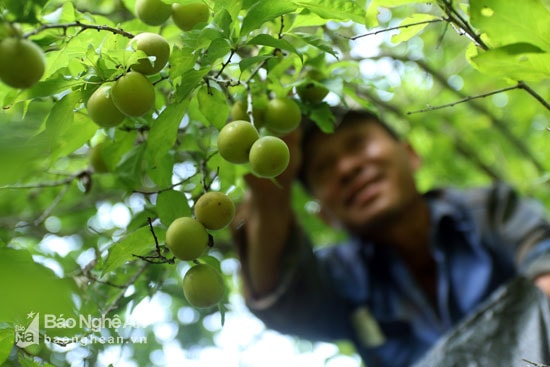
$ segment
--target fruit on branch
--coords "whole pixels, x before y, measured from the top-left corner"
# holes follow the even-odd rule
[[[247,112],[248,104],[242,101],[238,101],[233,104],[230,113],[232,120],[243,120],[250,121],[250,118]],[[265,108],[260,107],[253,103],[253,108],[252,112],[254,125],[256,128],[260,128],[264,125],[263,118],[265,112]]]
[[[208,246],[209,240],[209,236],[204,226],[196,220],[190,217],[181,217],[174,220],[169,226],[166,233],[166,244],[176,258],[183,260],[193,260],[201,256]]]
[[[103,143],[100,143],[89,149],[89,161],[91,167],[95,173],[106,173],[110,171],[105,161],[103,154]]]
[[[233,220],[235,213],[235,206],[232,200],[225,194],[221,192],[211,191],[199,197],[195,204],[194,209],[195,218],[209,230],[217,230],[226,227]]]
[[[210,11],[208,7],[205,3],[201,2],[194,2],[196,3],[184,4],[178,4],[176,3],[172,4],[172,18],[177,27],[184,31],[188,31],[193,29],[198,24],[207,22],[210,16]]]
[[[283,173],[289,164],[290,154],[287,144],[280,138],[273,136],[265,136],[258,139],[252,146],[250,150],[250,165],[254,174],[259,177],[269,178],[273,178]]]
[[[148,75],[158,73],[167,64],[170,54],[170,46],[165,38],[157,34],[149,32],[145,32],[137,35],[130,41],[130,44],[133,49],[142,51],[149,57],[140,59],[137,64],[131,66],[132,70]]]
[[[105,128],[113,127],[119,125],[124,120],[125,116],[114,104],[111,94],[111,86],[104,84],[95,90],[87,101],[87,109],[89,117],[98,125]]]
[[[260,138],[257,130],[250,122],[243,120],[237,120],[227,124],[221,129],[217,138],[217,147],[220,155],[229,162],[236,164],[248,163],[249,158],[249,152],[254,142]]]
[[[269,131],[279,135],[284,135],[294,130],[299,126],[302,117],[300,108],[293,98],[286,97],[281,98],[274,98],[268,102],[264,116],[265,126]]]
[[[172,12],[172,8],[170,4],[167,4],[160,0],[136,0],[135,7],[135,12],[137,17],[144,23],[153,26],[157,26],[163,24],[171,16]]]
[[[14,37],[8,37],[0,41],[0,79],[10,87],[23,89],[31,87],[38,82],[44,73],[46,64],[44,54],[41,48],[32,42],[26,39]]]
[[[188,302],[193,306],[199,308],[208,308],[214,306],[222,301],[225,291],[225,285],[222,277],[219,271],[212,266],[207,264],[197,264],[188,269],[183,278],[183,293]]]
[[[20,27],[17,23],[13,23],[3,22],[5,23],[0,23],[0,40],[5,38],[8,37],[16,37],[20,38],[21,37],[23,33]]]
[[[142,116],[154,106],[155,98],[155,92],[154,87],[150,81],[142,74],[134,71],[131,71],[122,76],[116,81],[112,87],[111,92],[114,104],[124,115],[135,117]]]
[[[302,101],[313,104],[318,104],[322,102],[324,98],[328,95],[329,91],[324,85],[318,82],[314,81],[305,82],[297,86],[296,89],[297,93]]]
[[[296,91],[302,101],[307,103],[316,104],[320,103],[327,96],[329,92],[328,88],[321,83],[322,80],[326,79],[325,75],[321,71],[317,69],[310,69],[305,72],[304,77],[304,81],[296,87]]]

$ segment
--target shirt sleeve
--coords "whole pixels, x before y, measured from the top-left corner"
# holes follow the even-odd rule
[[[521,198],[512,187],[502,183],[496,183],[490,191],[487,201],[487,225],[496,238],[494,243],[504,243],[509,245],[520,273],[525,276],[532,277],[542,273],[550,272],[550,226],[545,208],[538,201],[525,197]]]
[[[298,226],[294,226],[290,235],[283,258],[280,264],[280,281],[277,287],[270,294],[259,297],[254,295],[248,284],[246,245],[243,238],[238,241],[239,253],[242,266],[241,271],[242,286],[246,304],[252,313],[264,322],[267,327],[284,333],[315,340],[334,340],[349,339],[352,334],[352,327],[350,317],[352,313],[352,307],[340,294],[324,262],[317,257],[307,236]]]

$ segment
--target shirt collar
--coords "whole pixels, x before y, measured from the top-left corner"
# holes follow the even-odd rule
[[[423,194],[428,204],[430,212],[431,229],[430,240],[433,250],[437,250],[439,246],[440,241],[435,240],[439,234],[442,226],[446,222],[451,222],[457,230],[464,231],[468,230],[468,225],[464,213],[456,202],[452,200],[451,195],[447,189],[433,189]],[[369,259],[374,255],[376,246],[372,242],[354,235],[350,240],[351,244],[356,248],[357,253],[361,253]]]

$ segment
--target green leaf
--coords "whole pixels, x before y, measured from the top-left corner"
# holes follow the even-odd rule
[[[187,216],[191,216],[192,213],[186,197],[181,191],[171,190],[167,190],[158,194],[156,202],[156,208],[158,216],[162,224],[168,226],[177,218]]]
[[[189,70],[181,76],[182,81],[180,86],[177,88],[176,93],[177,100],[181,102],[190,96],[193,91],[202,83],[203,79],[210,71],[210,67],[206,67],[198,70]]]
[[[147,151],[150,156],[153,166],[157,165],[173,147],[177,139],[178,130],[187,110],[188,100],[181,103],[168,105],[151,125],[147,143]]]
[[[261,55],[257,56],[247,57],[239,62],[239,67],[242,73],[243,72],[249,70],[254,64],[258,64],[266,60],[275,57],[271,55]]]
[[[338,54],[333,48],[331,44],[320,38],[314,35],[306,33],[294,32],[296,33],[289,34],[289,36],[293,36],[319,49],[324,52],[329,54],[338,59]]]
[[[478,69],[485,73],[505,78],[509,78],[515,80],[534,81],[538,81],[550,78],[550,53],[544,53],[539,49],[531,44],[521,43],[506,46],[489,50],[471,58],[471,60]]]
[[[182,48],[174,46],[171,52],[169,61],[170,65],[169,74],[171,78],[175,79],[179,77],[184,73],[192,70],[195,64],[197,57],[195,53],[195,49],[190,47],[186,47]]]
[[[356,1],[350,0],[310,0],[306,1],[296,1],[296,4],[308,9],[322,17],[322,18],[334,20],[350,20],[360,24],[364,24],[366,20],[366,12],[362,7],[358,5]]]
[[[285,14],[291,13],[297,9],[297,7],[292,1],[284,0],[273,1],[271,0],[259,0],[252,6],[251,6],[242,22],[241,35],[246,35],[252,31],[258,29],[265,23]]]
[[[214,13],[215,11],[214,21],[225,34],[228,35],[231,33],[231,27],[233,23],[234,18],[231,13],[227,8],[215,9],[221,5],[219,3],[215,3],[215,8]],[[234,0],[231,8],[235,9],[233,12],[236,18],[237,14],[240,9],[240,4]],[[225,8],[229,4],[224,4]]]
[[[134,148],[127,154],[122,159],[116,168],[116,172],[122,183],[131,189],[141,188],[143,176],[143,161],[146,145],[144,144],[140,144]]]
[[[369,7],[377,8],[381,6],[384,7],[390,7],[388,8],[404,5],[410,4],[425,3],[430,3],[430,1],[414,0],[374,0],[370,3]]]
[[[413,14],[409,17],[405,18],[399,25],[400,26],[399,33],[392,36],[392,42],[396,44],[407,41],[422,31],[429,23],[424,23],[425,22],[432,20],[436,18],[434,15],[428,14],[416,13],[418,14]],[[418,23],[422,23],[424,24],[416,24]]]
[[[217,60],[227,55],[231,51],[231,47],[227,39],[223,38],[218,38],[213,40],[207,50],[206,56],[203,61],[207,63],[212,64]]]
[[[109,249],[109,253],[102,272],[103,275],[110,273],[128,262],[136,259],[137,258],[133,255],[144,256],[149,254],[155,250],[155,243],[154,238],[150,230],[149,226],[146,225],[129,234],[115,244]],[[165,232],[161,229],[155,228],[155,233],[159,241],[163,241]]]
[[[530,43],[546,51],[550,51],[550,11],[544,6],[540,0],[505,1],[501,0],[486,0],[484,1],[470,1],[470,8],[472,25],[480,30],[487,35],[490,40],[491,47],[497,47],[509,44],[524,43]]]
[[[0,251],[0,293],[3,299],[10,302],[4,302],[0,308],[0,323],[5,322],[21,324],[27,322],[27,314],[31,312],[55,314],[75,315],[75,304],[72,297],[77,291],[76,285],[72,279],[65,279],[57,277],[50,269],[34,262],[30,253],[25,250],[19,250],[3,247]]]
[[[247,42],[247,44],[252,45],[262,45],[289,51],[293,53],[298,55],[302,60],[302,55],[298,53],[295,47],[286,40],[284,39],[278,39],[268,34],[260,34]]]
[[[60,68],[52,75],[46,79],[39,82],[32,87],[21,92],[12,103],[15,103],[27,100],[35,99],[43,97],[47,97],[59,94],[65,91],[70,90],[83,84],[82,80],[78,80],[68,76],[73,75],[69,68]]]
[[[309,111],[308,115],[311,120],[315,122],[318,127],[325,133],[330,133],[334,131],[335,123],[335,118],[331,110],[329,104],[323,103],[316,106]]]
[[[0,329],[0,366],[6,361],[10,354],[13,348],[15,341],[14,334],[14,329],[10,328],[6,328],[4,329]]]
[[[81,146],[94,134],[98,127],[87,118],[82,115],[75,115],[74,109],[77,102],[80,98],[80,93],[77,92],[66,95],[59,101],[55,103],[45,123],[45,130],[36,139],[44,139],[49,143],[50,147],[49,157],[52,163],[60,157],[68,155]],[[75,121],[75,116],[79,117]]]
[[[148,164],[146,168],[147,172],[147,176],[159,187],[163,188],[171,186],[172,182],[173,172],[175,160],[174,154],[172,152],[168,152],[163,156],[159,156],[158,160],[152,163],[150,155],[148,158]]]
[[[23,353],[19,353],[18,356],[18,362],[20,366],[21,367],[55,367],[55,366],[49,363],[36,360],[31,356],[29,356]]]
[[[227,121],[229,116],[229,106],[225,94],[221,91],[213,86],[212,87],[204,86],[198,90],[197,96],[199,107],[201,114],[207,119],[208,123],[214,126],[218,129],[221,129]]]

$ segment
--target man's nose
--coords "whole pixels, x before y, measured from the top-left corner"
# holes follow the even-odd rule
[[[335,174],[337,174],[339,179],[342,184],[345,184],[352,180],[361,170],[361,165],[360,161],[356,155],[343,155],[337,160],[336,170]]]

